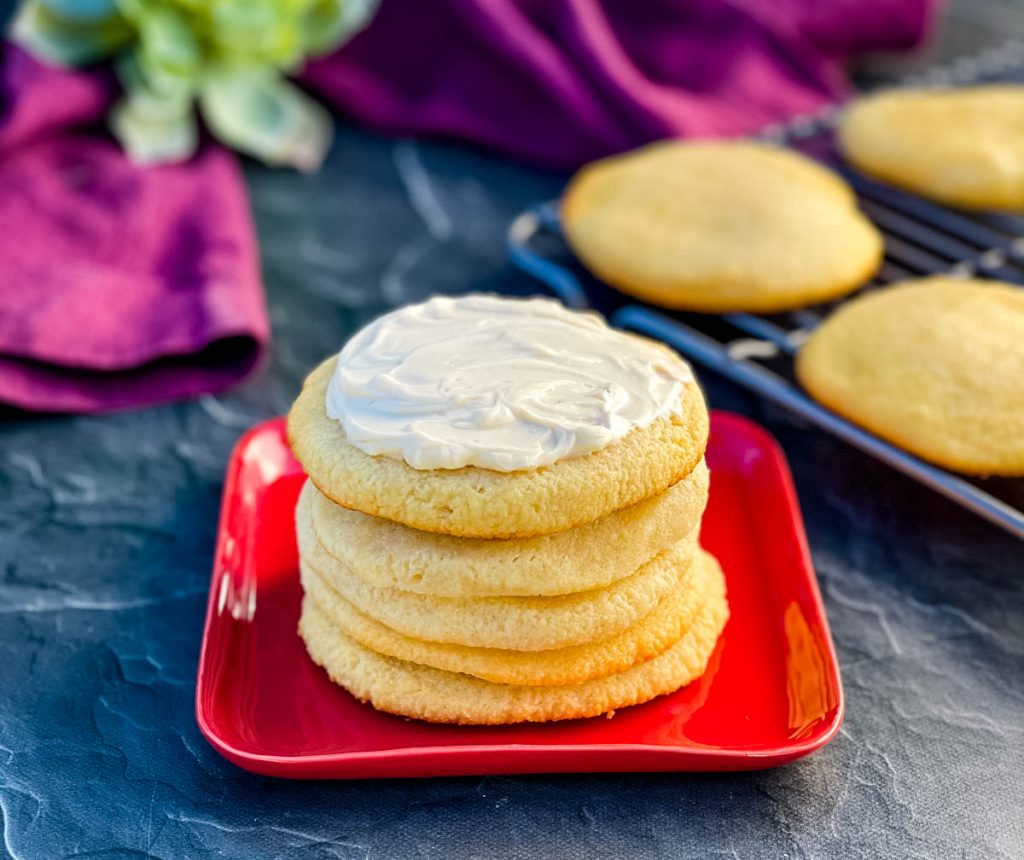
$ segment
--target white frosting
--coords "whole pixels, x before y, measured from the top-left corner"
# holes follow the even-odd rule
[[[661,417],[680,411],[683,386],[694,379],[688,366],[668,349],[612,329],[597,315],[570,311],[552,300],[518,300],[471,294],[460,298],[439,297],[386,314],[357,333],[341,352],[325,398],[327,415],[341,422],[349,442],[366,453],[400,459],[417,469],[452,469],[474,466],[503,472],[535,468],[599,449]]]

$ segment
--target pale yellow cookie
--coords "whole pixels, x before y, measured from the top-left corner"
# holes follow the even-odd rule
[[[855,197],[843,180],[822,165],[793,152],[750,142],[663,142],[587,165],[572,179],[562,202],[563,231],[576,254],[597,276],[626,293],[665,307],[714,312],[741,311],[778,311],[829,300],[850,292],[872,276],[882,261],[882,236],[858,210]]]
[[[994,84],[969,88],[890,91],[858,100],[846,112],[839,130],[839,142],[844,156],[861,171],[916,193],[958,207],[1024,210],[1024,85]]]
[[[313,660],[327,671],[332,680],[380,710],[436,722],[471,724],[495,724],[589,717],[645,701],[673,691],[702,675],[728,617],[724,579],[717,571],[703,605],[684,635],[664,652],[625,671],[576,684],[556,686],[536,686],[497,684],[467,675],[445,671],[377,654],[344,634],[309,596],[304,599],[299,631]]]
[[[837,311],[818,328],[799,354],[796,367],[800,382],[823,404],[905,449],[945,467],[977,475],[1024,475],[1024,292],[1019,287],[987,281],[967,281],[936,277],[903,283],[856,298]]]
[[[349,602],[377,621],[412,638],[470,646],[535,651],[576,645],[617,634],[650,612],[683,576],[697,549],[697,529],[673,548],[658,555],[632,575],[605,588],[552,597],[513,597],[445,598],[368,585],[327,553],[313,535],[306,508],[299,507],[296,513],[301,564],[312,568]]]
[[[708,415],[703,396],[696,382],[685,385],[680,415],[662,418],[597,451],[532,470],[501,472],[472,467],[451,470],[416,470],[400,460],[368,455],[347,443],[343,427],[326,415],[324,395],[337,360],[331,357],[310,374],[288,416],[288,436],[291,447],[317,488],[338,505],[419,529],[467,537],[492,538],[527,537],[560,531],[591,521],[660,493],[692,472],[703,457],[708,433]]]
[[[621,633],[606,639],[566,648],[532,652],[493,648],[476,648],[425,641],[405,636],[361,613],[307,566],[302,569],[302,581],[305,592],[339,629],[355,641],[374,652],[447,671],[463,673],[497,683],[529,685],[556,685],[576,683],[619,672],[656,656],[681,638],[702,606],[718,572],[717,562],[706,552],[699,550],[686,574],[649,614]]]
[[[631,574],[661,552],[678,543],[699,524],[708,494],[708,469],[702,460],[692,473],[662,493],[574,529],[540,537],[494,541],[428,533],[340,507],[323,496],[310,481],[302,491],[308,496],[314,531],[326,550],[354,573],[371,584],[427,594],[454,597],[557,595],[606,586]]]

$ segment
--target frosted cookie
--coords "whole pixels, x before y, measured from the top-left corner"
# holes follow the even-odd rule
[[[1024,476],[1024,294],[1019,287],[995,282],[930,278],[904,283],[854,299],[825,321],[801,350],[796,367],[799,380],[814,397],[837,412],[915,454],[948,468],[979,475]]]
[[[861,171],[940,202],[966,208],[1024,209],[1024,85],[993,84],[985,86],[951,89],[899,90],[868,97],[855,102],[846,112],[839,130],[840,146],[845,157]]]
[[[499,541],[456,537],[425,532],[334,505],[308,481],[302,492],[308,499],[313,528],[324,549],[356,575],[373,585],[449,597],[558,595],[606,586],[631,574],[662,551],[672,547],[698,526],[708,496],[708,469],[702,460],[690,474],[662,493],[577,528],[545,536]]]
[[[779,311],[836,298],[857,288],[879,268],[883,250],[881,235],[858,210],[853,192],[838,176],[818,163],[792,152],[749,142],[662,142],[587,165],[573,177],[563,198],[562,221],[567,240],[582,262],[603,280],[626,293],[665,307],[712,312],[743,311]]]
[[[441,670],[385,656],[364,647],[342,632],[310,596],[304,599],[299,631],[314,662],[325,668],[332,680],[350,691],[356,697],[384,711],[437,722],[471,724],[494,724],[589,717],[649,700],[675,690],[702,675],[728,617],[724,580],[717,570],[704,602],[683,637],[658,655],[624,671],[576,684],[549,686],[497,684],[467,675]]]
[[[504,538],[548,534],[586,523],[662,492],[692,472],[703,456],[709,429],[704,399],[687,364],[659,344],[611,329],[596,315],[572,312],[551,301],[467,296],[456,299],[438,298],[388,314],[356,334],[337,357],[325,362],[308,377],[288,417],[288,441],[318,490],[338,505],[419,529],[467,537]]]
[[[470,646],[532,651],[576,645],[617,634],[650,612],[684,575],[697,549],[697,530],[674,547],[662,553],[628,577],[602,589],[550,597],[445,598],[372,586],[363,581],[326,553],[313,534],[303,509],[296,511],[301,565],[309,567],[362,613],[409,637]]]
[[[719,576],[717,562],[707,553],[699,550],[686,574],[670,592],[640,621],[613,637],[567,648],[528,652],[494,648],[477,648],[426,641],[405,636],[361,613],[308,567],[303,569],[303,589],[331,622],[359,644],[379,654],[452,672],[467,674],[497,683],[529,685],[553,685],[577,683],[618,672],[657,656],[683,636],[714,584],[714,577]]]

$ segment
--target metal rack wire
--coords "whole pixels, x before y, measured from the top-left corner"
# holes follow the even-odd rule
[[[641,305],[596,280],[574,260],[561,239],[557,200],[537,205],[516,218],[508,232],[509,260],[552,290],[568,307],[600,309],[614,324],[663,340],[694,361],[742,385],[894,467],[1012,533],[1024,539],[1024,481],[988,481],[962,477],[928,463],[844,419],[809,398],[793,380],[792,359],[808,335],[841,301],[774,315],[735,313],[720,316],[674,313]],[[838,162],[831,153],[831,138],[842,108],[832,108],[810,117],[799,117],[784,125],[763,130],[760,138],[811,151],[839,172],[855,189],[862,209],[885,235],[885,260],[879,274],[860,291],[874,289],[897,280],[935,274],[987,277],[1024,285],[1024,217],[993,213],[968,213],[951,210],[866,178]],[[915,85],[963,84],[985,80],[1018,80],[1024,78],[1024,43],[1012,42],[906,82]]]

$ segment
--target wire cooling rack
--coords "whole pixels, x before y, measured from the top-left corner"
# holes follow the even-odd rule
[[[1012,533],[1024,539],[1024,480],[965,478],[928,463],[837,415],[805,395],[793,376],[793,358],[810,333],[841,301],[774,315],[745,314],[705,315],[656,310],[623,295],[593,277],[575,260],[562,239],[558,200],[538,204],[516,218],[508,230],[508,255],[514,264],[550,288],[568,307],[598,309],[616,325],[660,339],[694,361],[742,385],[894,467]],[[833,146],[834,131],[843,109],[836,106],[762,130],[757,138],[793,147],[829,164],[849,182],[857,194],[861,208],[885,235],[885,260],[876,277],[862,287],[860,293],[903,279],[935,274],[987,277],[1024,285],[1024,218],[1000,213],[969,213],[952,210],[864,177],[839,161]],[[946,86],[988,81],[1024,81],[1024,43],[1014,41],[905,81],[903,86]]]

